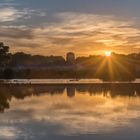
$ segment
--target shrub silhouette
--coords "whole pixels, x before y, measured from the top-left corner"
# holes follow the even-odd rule
[[[14,74],[13,70],[10,68],[6,68],[3,73],[3,77],[6,79],[12,79]]]

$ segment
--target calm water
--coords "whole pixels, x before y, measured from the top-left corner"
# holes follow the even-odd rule
[[[15,84],[19,83],[17,84],[32,84],[30,83],[35,84],[98,84],[96,83],[100,84],[105,83],[111,83],[109,82],[106,81],[106,82],[99,79],[58,79],[60,80],[56,79],[12,79],[10,80],[0,79],[0,82],[3,82],[8,84],[10,83]],[[140,85],[140,79],[137,79],[133,81],[130,82],[132,83],[137,83],[135,84],[139,83]],[[129,82],[131,81],[124,81],[120,82],[116,81],[117,82],[111,82],[114,83],[131,83]]]
[[[124,84],[110,84],[104,85],[98,84],[100,85],[81,85],[65,86],[59,85],[55,86],[51,85],[33,85],[11,85],[0,86],[0,140],[94,140],[110,140],[122,140],[139,140],[140,138],[140,85]]]

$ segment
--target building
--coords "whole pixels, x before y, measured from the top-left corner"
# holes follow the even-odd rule
[[[66,61],[71,64],[75,63],[75,54],[73,52],[69,52],[68,54],[67,52]]]
[[[75,89],[76,91],[75,87],[71,86],[68,86],[67,89],[67,96],[70,97],[74,97],[75,95]]]

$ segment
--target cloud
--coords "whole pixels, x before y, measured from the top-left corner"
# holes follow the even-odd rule
[[[45,129],[45,136],[53,134],[56,135],[71,135],[95,133],[97,134],[104,131],[104,134],[116,132],[117,128],[128,127],[133,127],[132,121],[140,117],[140,103],[138,98],[122,97],[118,96],[115,98],[111,98],[109,92],[107,97],[99,94],[92,96],[87,93],[85,94],[79,94],[77,93],[75,97],[71,99],[66,96],[66,91],[64,94],[60,96],[58,95],[51,96],[47,93],[41,96],[34,97],[30,98],[26,98],[25,100],[20,102],[15,100],[11,103],[12,109],[8,111],[3,115],[0,116],[0,121],[2,128],[7,125],[6,129],[0,129],[3,132],[7,131],[7,127],[16,126],[15,130],[19,129],[16,134],[20,136],[28,133],[30,136],[30,133],[35,134],[32,136],[40,135],[43,133],[35,133],[38,132],[43,132]],[[12,129],[8,129],[8,133],[9,131],[11,136],[13,133],[11,134]],[[33,126],[38,126],[37,129]]]
[[[9,22],[14,21],[18,19],[28,19],[33,17],[34,16],[39,16],[43,17],[46,16],[46,13],[40,10],[36,10],[27,8],[20,9],[10,6],[12,7],[7,7],[1,6],[0,9],[0,14],[1,16],[0,21],[1,23],[5,22]]]
[[[23,26],[15,27],[17,26],[13,26],[9,27],[11,26],[7,27],[1,26],[0,31],[0,36],[4,38],[8,38],[15,39],[15,38],[19,39],[23,38],[22,39],[26,38],[24,39],[32,39],[33,37],[32,30]]]
[[[27,26],[27,25],[23,28],[16,26],[14,27],[10,26],[0,27],[1,34],[0,35],[0,39],[13,46],[12,51],[17,51],[21,50],[27,52],[35,54],[37,53],[45,55],[51,54],[55,52],[60,55],[64,55],[67,51],[71,51],[71,50],[75,51],[79,55],[87,55],[97,53],[102,53],[103,51],[108,49],[114,51],[126,53],[134,52],[139,51],[140,41],[139,39],[140,35],[140,29],[135,26],[135,21],[131,21],[117,18],[111,15],[102,15],[82,13],[66,12],[62,13],[58,13],[50,16],[55,20],[51,22],[47,20],[40,24],[36,26]],[[18,14],[17,18],[23,16],[23,17],[28,13],[28,18],[32,18],[33,14],[36,15],[43,16],[43,19],[47,19],[47,15],[40,10],[39,11],[31,10],[28,11],[26,8],[22,14]],[[15,16],[11,16],[11,21],[13,18]],[[32,48],[33,47],[36,49],[32,50]],[[19,11],[14,13],[20,13]],[[18,38],[18,40],[14,39]],[[12,14],[15,15],[17,14]]]
[[[59,33],[64,34],[68,36],[70,36],[71,33],[74,38],[80,37],[84,37],[82,39],[87,40],[90,42],[94,41],[98,43],[102,43],[108,46],[112,46],[123,45],[126,43],[128,38],[133,37],[140,36],[140,30],[134,27],[132,22],[128,21],[119,20],[112,16],[95,15],[91,14],[83,14],[77,13],[79,14],[71,13],[61,13],[63,14],[58,14],[59,17],[63,19],[63,23],[59,28],[57,27],[56,29],[59,30]],[[78,34],[79,32],[79,36]],[[74,35],[75,33],[75,37]]]
[[[0,11],[1,19],[0,17],[0,22],[12,21],[17,19],[18,18],[22,17],[23,13],[12,7],[7,7],[9,8],[5,7],[7,8],[1,8]]]
[[[42,28],[37,28],[34,30],[34,34],[36,34],[38,38],[47,38],[52,44],[50,45],[60,46],[60,45],[64,47],[64,49],[68,48],[74,50],[82,52],[86,52],[91,53],[98,50],[98,51],[106,49],[112,49],[116,50],[121,47],[120,51],[121,50],[125,49],[123,47],[127,48],[127,46],[131,46],[128,51],[130,52],[130,49],[135,48],[136,42],[134,41],[129,41],[131,40],[135,40],[133,39],[140,36],[140,30],[136,28],[132,22],[118,19],[112,16],[97,15],[91,14],[87,14],[75,13],[71,12],[69,13],[60,13],[55,15],[57,19],[58,18],[61,19],[61,22],[55,23],[49,26]],[[137,45],[140,45],[140,41],[138,39],[137,41]]]

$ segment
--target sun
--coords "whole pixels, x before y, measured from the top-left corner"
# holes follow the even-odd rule
[[[105,55],[106,57],[110,57],[111,55],[111,51],[105,51]]]

